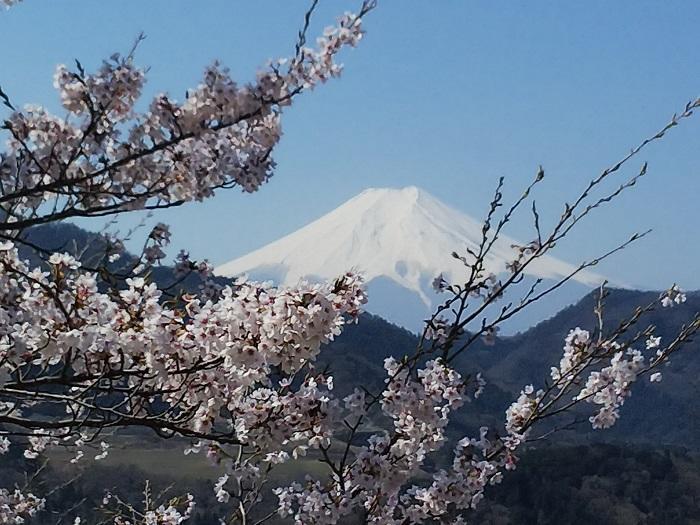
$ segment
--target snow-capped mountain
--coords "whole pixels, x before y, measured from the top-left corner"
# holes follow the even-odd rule
[[[368,189],[312,223],[255,251],[217,267],[216,273],[223,276],[247,275],[285,285],[293,284],[302,279],[316,280],[333,278],[352,268],[362,271],[369,283],[370,295],[368,310],[414,330],[426,316],[437,298],[430,286],[432,279],[441,273],[449,280],[459,281],[465,274],[464,266],[450,255],[455,251],[466,255],[465,246],[476,250],[481,237],[482,223],[446,205],[425,191],[415,187],[400,189]],[[575,266],[546,255],[532,264],[528,269],[529,277],[553,280],[565,276],[574,270]],[[504,235],[496,242],[486,263],[488,270],[497,274],[505,271],[506,263],[514,259],[513,244],[522,244]],[[587,290],[602,283],[603,277],[583,270],[574,279]],[[407,308],[416,312],[406,315]]]

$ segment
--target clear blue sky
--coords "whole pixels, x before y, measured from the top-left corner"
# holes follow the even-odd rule
[[[367,36],[359,48],[344,55],[345,76],[300,99],[284,118],[285,135],[275,154],[279,167],[271,182],[254,196],[230,190],[212,200],[158,215],[175,230],[173,249],[188,247],[195,256],[207,256],[216,264],[232,259],[294,230],[330,210],[367,187],[419,185],[463,212],[480,217],[498,176],[505,176],[513,197],[543,164],[548,177],[537,198],[545,218],[552,218],[586,181],[664,123],[691,98],[700,95],[700,57],[698,53],[699,1],[488,2],[383,0],[366,21]],[[148,36],[138,52],[138,62],[151,67],[147,95],[162,90],[178,96],[197,83],[204,65],[219,57],[241,79],[249,79],[267,58],[289,55],[307,2],[278,0],[189,2],[170,0],[144,1],[28,0],[0,16],[0,84],[18,103],[41,103],[55,110],[59,104],[50,82],[55,64],[79,58],[88,69],[115,51],[126,51],[140,30]],[[639,158],[649,161],[649,175],[613,208],[584,223],[578,234],[558,250],[558,256],[573,262],[614,245],[633,231],[654,228],[654,234],[598,270],[612,279],[644,287],[662,287],[675,280],[687,288],[700,288],[700,243],[698,238],[700,183],[700,114]],[[322,0],[312,27],[317,31],[360,2]],[[529,239],[532,235],[523,221],[509,231],[516,238]]]

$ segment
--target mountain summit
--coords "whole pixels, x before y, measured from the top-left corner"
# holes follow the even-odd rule
[[[368,189],[303,228],[246,255],[217,267],[216,273],[223,276],[249,275],[257,279],[271,280],[278,284],[293,284],[302,279],[316,280],[333,278],[351,268],[363,272],[370,286],[370,301],[368,309],[411,328],[414,323],[405,321],[377,307],[388,298],[371,296],[373,283],[382,295],[391,291],[401,294],[401,300],[389,300],[387,306],[393,304],[392,312],[411,292],[423,304],[418,321],[426,317],[435,299],[429,283],[441,272],[449,281],[464,279],[465,270],[462,264],[451,256],[453,251],[466,255],[465,246],[477,250],[481,237],[482,223],[446,205],[422,189],[412,186],[401,189]],[[529,267],[527,272],[530,277],[555,280],[571,273],[576,267],[552,257],[544,256]],[[504,272],[507,263],[515,258],[513,244],[523,244],[503,235],[495,244],[486,263],[487,269],[496,274]],[[591,272],[582,271],[574,279],[586,288],[599,285],[604,278]]]

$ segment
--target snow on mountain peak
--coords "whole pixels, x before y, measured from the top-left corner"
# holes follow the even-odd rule
[[[460,281],[466,273],[462,264],[450,255],[453,251],[466,255],[465,246],[477,250],[481,237],[482,223],[446,205],[419,187],[410,186],[402,189],[374,188],[365,190],[329,213],[296,231],[246,255],[217,267],[216,273],[223,276],[247,274],[259,279],[269,279],[281,285],[295,284],[302,279],[316,280],[333,278],[351,268],[363,272],[368,282],[378,278],[384,278],[418,294],[425,305],[431,305],[430,281],[441,272],[449,280]],[[535,278],[558,279],[572,272],[575,266],[545,255],[529,267],[527,273]],[[495,244],[486,262],[487,269],[497,274],[505,271],[506,263],[514,259],[513,244],[523,244],[503,235]],[[602,276],[583,270],[573,279],[587,286],[598,286],[603,280]]]

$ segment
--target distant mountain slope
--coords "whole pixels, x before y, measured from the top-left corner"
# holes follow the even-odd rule
[[[549,524],[648,525],[677,524],[700,525],[700,456],[697,398],[700,391],[700,343],[694,342],[663,371],[664,381],[653,386],[643,381],[623,407],[621,423],[610,431],[583,431],[557,435],[549,441],[533,443],[522,452],[519,469],[505,475],[503,483],[486,491],[486,499],[468,519],[469,523],[508,525]],[[54,524],[59,516],[77,512],[91,524],[105,517],[98,512],[106,486],[126,500],[139,501],[147,478],[154,490],[168,495],[190,493],[199,501],[191,520],[194,525],[209,525],[226,511],[214,498],[209,463],[202,455],[182,456],[181,449],[153,438],[150,433],[119,436],[106,460],[77,476],[66,456],[59,456],[39,469],[32,482],[55,489],[48,492],[47,509],[31,523]],[[489,382],[482,397],[459,410],[447,431],[453,439],[474,434],[480,424],[502,429],[505,409],[523,385],[546,378],[550,366],[559,360],[564,336],[573,326],[592,327],[594,294],[588,296],[520,335],[499,338],[494,346],[485,346],[478,340],[455,364],[464,375],[481,371]],[[341,335],[323,349],[318,367],[329,367],[335,378],[335,393],[340,396],[359,385],[378,391],[384,384],[383,360],[389,356],[401,356],[416,349],[417,336],[374,315],[363,313],[358,324],[346,326]],[[29,231],[31,241],[52,249],[97,253],[104,239],[69,224],[59,224]],[[647,321],[658,325],[661,335],[668,337],[700,307],[700,292],[689,293],[687,303],[652,314]],[[606,318],[610,324],[623,318],[638,306],[658,297],[657,293],[614,289],[607,301]],[[0,475],[0,487],[26,483],[27,461],[17,447],[11,447]],[[271,486],[285,486],[309,473],[318,474],[318,462],[311,456],[294,463],[295,470],[280,468],[271,472]],[[437,465],[450,464],[450,446],[427,459]],[[172,282],[172,267],[159,267],[153,277],[160,282]],[[42,261],[24,248],[22,253],[36,265]],[[185,286],[195,288],[198,283],[189,281]],[[681,451],[672,445],[695,449]],[[132,260],[132,256],[125,253],[121,259]],[[274,516],[269,524],[281,522]]]
[[[460,412],[460,419],[454,422],[455,432],[468,432],[482,424],[502,425],[504,410],[524,384],[542,382],[547,378],[551,366],[559,362],[564,338],[569,330],[577,326],[591,328],[594,324],[593,309],[596,295],[589,293],[583,299],[521,334],[497,339],[496,346],[485,346],[479,340],[458,359],[457,367],[464,374],[482,372],[489,383],[483,396]],[[663,371],[663,381],[657,385],[650,385],[645,381],[638,385],[622,410],[624,416],[616,427],[608,431],[591,433],[585,430],[572,437],[576,439],[623,440],[700,447],[700,411],[697,400],[700,390],[700,341],[693,341]],[[384,381],[383,360],[389,356],[399,357],[414,350],[418,340],[414,334],[375,315],[364,314],[357,325],[348,325],[340,336],[322,351],[319,366],[328,366],[335,376],[338,393],[346,392],[359,383],[374,388],[380,388]],[[67,223],[33,229],[28,233],[32,242],[54,249],[95,251],[103,241],[99,236]],[[687,303],[650,314],[645,322],[657,325],[660,336],[668,338],[684,322],[700,309],[700,292],[687,293]],[[658,293],[613,289],[606,302],[606,319],[610,326],[629,315],[635,308],[658,297]],[[172,268],[159,266],[153,277],[160,282],[172,282]],[[23,248],[23,255],[38,264],[40,260]],[[197,286],[198,282],[194,280],[183,283],[184,288]]]
[[[293,284],[304,278],[314,280],[334,278],[352,267],[362,271],[369,283],[370,295],[369,310],[413,330],[417,329],[436,301],[430,283],[440,273],[457,282],[465,277],[465,267],[451,255],[454,251],[466,256],[466,247],[477,251],[482,235],[482,223],[446,205],[425,191],[415,187],[400,189],[368,189],[301,229],[248,254],[220,266],[216,270],[217,274],[230,277],[244,274],[282,284]],[[543,256],[528,268],[528,277],[556,280],[573,272],[574,266],[550,256]],[[524,244],[503,235],[494,245],[486,262],[488,271],[498,274],[506,271],[506,264],[515,258],[513,246]],[[588,271],[582,271],[573,279],[579,285],[561,306],[569,303],[603,281],[603,277]],[[394,300],[401,294],[402,301]]]
[[[651,385],[647,380],[640,381],[622,409],[623,416],[618,425],[607,431],[594,433],[596,438],[642,441],[654,441],[658,443],[690,444],[700,448],[699,410],[696,399],[700,393],[700,341],[696,340],[690,343],[662,369],[663,379],[660,384]],[[486,375],[506,390],[515,391],[527,382],[546,379],[550,367],[560,360],[563,340],[569,330],[577,326],[591,330],[595,324],[593,313],[595,294],[591,293],[574,305],[563,310],[552,318],[517,336],[505,339],[495,348],[502,355],[479,353],[474,359],[486,368]],[[681,305],[652,312],[639,325],[640,330],[651,324],[656,325],[658,334],[668,341],[682,325],[700,311],[700,292],[687,293],[687,302]],[[618,322],[630,315],[636,307],[647,304],[658,297],[658,292],[648,292],[614,289],[606,301],[605,318],[608,329],[614,328]]]
[[[499,338],[494,346],[487,346],[478,341],[457,360],[456,367],[464,374],[482,373],[488,382],[484,396],[461,411],[456,424],[458,430],[472,431],[482,424],[502,425],[505,410],[523,386],[530,383],[542,385],[549,376],[550,367],[560,361],[564,338],[570,329],[579,327],[592,329],[595,323],[593,312],[595,294],[591,293],[575,304],[518,336]],[[577,432],[563,437],[568,440],[652,442],[700,448],[700,409],[696,403],[700,391],[700,340],[690,343],[662,369],[663,379],[661,383],[652,385],[645,379],[635,386],[633,393],[622,408],[623,417],[614,428],[604,431],[592,431],[588,425],[581,425]],[[348,330],[322,354],[338,377],[337,384],[354,383],[359,376],[369,384],[381,386],[384,376],[381,366],[384,357],[413,351],[418,339],[404,330],[376,317],[362,318],[359,325]],[[649,324],[657,325],[658,333],[665,339],[670,338],[681,325],[700,310],[700,292],[691,292],[685,304],[650,313],[639,326],[641,330]],[[658,292],[644,292],[614,289],[606,301],[606,321],[610,328],[631,314],[637,306],[648,303],[658,296]]]

